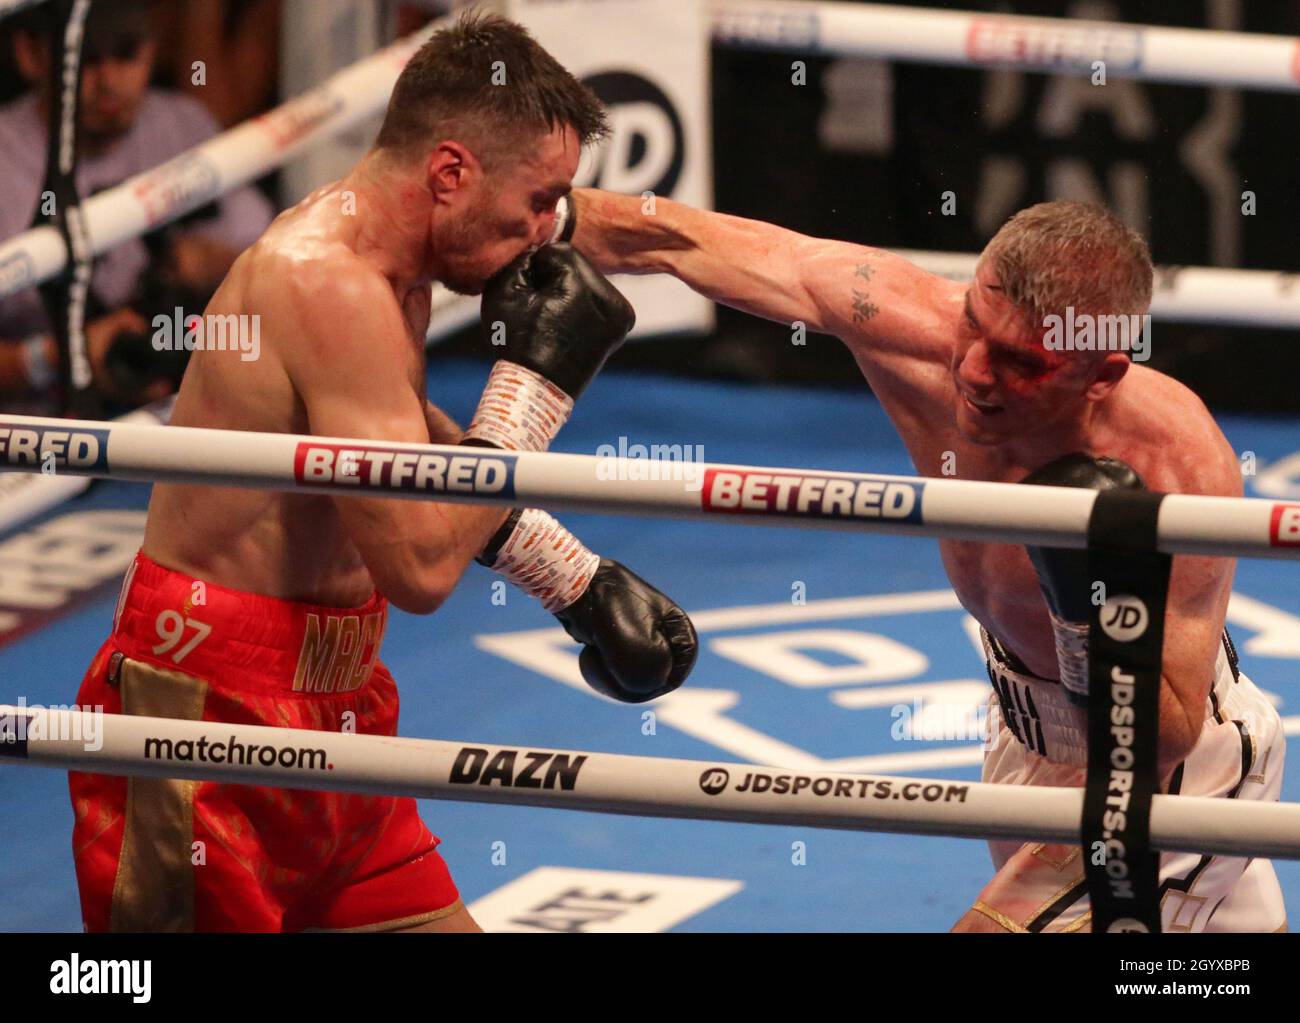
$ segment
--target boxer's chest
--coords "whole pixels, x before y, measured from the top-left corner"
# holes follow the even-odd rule
[[[963,605],[980,624],[997,636],[1027,663],[1029,668],[1043,677],[1056,678],[1056,659],[1050,622],[1036,573],[1023,545],[949,540],[940,542],[940,552],[951,583]],[[974,448],[959,452],[958,457],[972,479],[1009,483],[1022,478],[1026,471],[1023,467],[997,464],[982,457],[983,451]]]
[[[940,542],[941,555],[952,586],[967,611],[982,625],[1018,654],[1035,673],[1047,677],[1055,677],[1055,655],[1049,618],[1036,575],[1022,546],[945,540]]]

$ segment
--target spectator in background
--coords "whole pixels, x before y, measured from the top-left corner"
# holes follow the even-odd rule
[[[163,56],[158,69],[162,78],[180,91],[202,102],[220,125],[230,128],[274,106],[277,91],[282,0],[176,0],[157,6],[156,22]]]
[[[218,128],[211,114],[194,99],[148,87],[157,51],[149,5],[141,0],[114,0],[93,5],[84,42],[80,115],[81,141],[76,185],[84,198],[154,167],[213,136]],[[85,334],[97,387],[109,397],[129,401],[157,397],[157,383],[127,395],[109,371],[109,351],[124,335],[148,333],[153,313],[173,311],[140,307],[150,283],[163,280],[191,295],[210,295],[240,251],[256,240],[272,218],[271,204],[256,189],[244,188],[225,196],[180,229],[164,233],[165,244],[136,239],[96,258]],[[31,225],[39,205],[47,154],[48,76],[53,31],[46,8],[38,7],[15,16],[12,36],[15,62],[30,91],[0,109],[0,240],[20,233]],[[48,402],[57,377],[58,351],[37,290],[31,289],[0,300],[0,408],[49,411]]]

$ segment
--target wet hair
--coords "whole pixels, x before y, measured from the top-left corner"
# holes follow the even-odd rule
[[[1003,226],[985,248],[982,259],[990,263],[1007,298],[1025,314],[1032,326],[1040,327],[1048,315],[1064,316],[1067,307],[1093,316],[1146,314],[1152,297],[1153,267],[1145,239],[1100,205],[1064,201],[1038,203],[1018,213]]]
[[[396,82],[375,147],[402,156],[419,154],[441,139],[454,138],[466,144],[487,167],[525,150],[530,141],[560,127],[573,127],[582,146],[600,140],[610,132],[602,102],[537,43],[523,27],[498,15],[470,12],[461,16],[452,26],[435,34],[412,58]]]

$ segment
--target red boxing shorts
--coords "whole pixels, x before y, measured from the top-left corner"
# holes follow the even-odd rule
[[[436,920],[461,909],[458,892],[413,799],[69,772],[74,814],[74,859],[87,931],[214,931],[389,930]],[[379,658],[388,608],[379,594],[355,610],[315,606],[232,591],[164,568],[140,553],[126,576],[111,637],[98,652],[80,688],[77,704],[114,713],[395,736],[400,702],[394,680]],[[214,728],[212,741],[228,739]]]

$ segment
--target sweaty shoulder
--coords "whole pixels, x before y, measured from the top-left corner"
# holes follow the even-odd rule
[[[1236,454],[1202,400],[1186,386],[1164,374],[1141,365],[1133,365],[1124,383],[1123,418],[1118,431],[1128,437],[1129,453],[1117,453],[1136,468],[1150,489],[1166,492],[1239,497],[1243,492],[1240,465]]]
[[[259,242],[241,256],[231,276],[238,276],[243,307],[262,316],[262,337],[275,351],[294,386],[303,393],[336,387],[341,376],[350,379],[381,362],[398,362],[405,357],[401,314],[390,282],[343,241],[315,228],[310,217],[299,221],[292,211],[281,215]]]
[[[320,322],[343,314],[353,319],[377,301],[393,301],[393,291],[387,280],[343,242],[297,231],[282,216],[260,240],[240,257],[237,268],[248,306],[292,320],[299,318]]]

